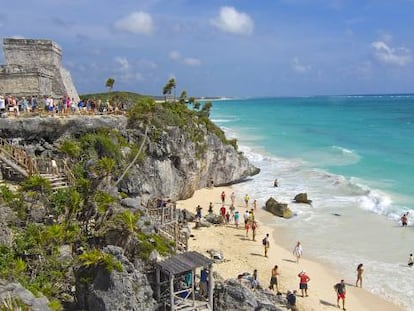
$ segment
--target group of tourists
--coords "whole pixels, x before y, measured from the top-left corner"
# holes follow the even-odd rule
[[[81,114],[112,113],[123,113],[126,108],[126,104],[116,104],[105,101],[90,99],[77,101],[72,97],[65,96],[58,98],[54,98],[50,96],[40,97],[36,96],[22,97],[19,98],[15,96],[9,95],[4,96],[0,94],[0,111],[1,115],[9,114],[16,117],[23,113],[25,115],[38,112],[46,112],[51,115],[64,115],[76,113]]]

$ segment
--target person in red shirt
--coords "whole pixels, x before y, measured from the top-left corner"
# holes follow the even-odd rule
[[[223,223],[226,223],[226,209],[224,205],[220,208],[220,213],[222,217],[223,221]]]
[[[307,292],[308,286],[308,284],[307,284],[310,280],[310,278],[303,269],[298,275],[298,276],[300,279],[299,287],[302,292],[302,297],[308,296]]]

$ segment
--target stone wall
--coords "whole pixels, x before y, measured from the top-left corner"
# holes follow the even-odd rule
[[[67,95],[79,102],[79,97],[69,72],[61,66],[62,50],[58,44],[51,40],[21,39],[4,38],[3,43],[4,57],[7,64],[0,67],[0,92],[18,96],[25,96],[36,95],[41,96],[50,95],[54,97],[59,97]]]

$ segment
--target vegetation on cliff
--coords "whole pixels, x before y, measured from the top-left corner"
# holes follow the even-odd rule
[[[114,269],[119,270],[123,267],[110,255],[102,252],[103,247],[109,244],[118,245],[125,249],[126,256],[132,261],[136,258],[147,260],[154,249],[163,256],[174,253],[174,243],[152,232],[145,231],[141,219],[144,215],[139,209],[133,210],[124,207],[120,202],[125,196],[114,187],[114,182],[138,153],[138,147],[144,138],[139,141],[132,142],[122,133],[112,130],[101,130],[76,137],[71,137],[60,141],[56,153],[62,155],[71,170],[72,185],[68,188],[53,191],[49,182],[40,176],[32,176],[18,186],[17,191],[13,191],[7,186],[0,186],[0,212],[9,215],[1,220],[9,232],[10,241],[9,245],[1,244],[0,249],[0,278],[20,283],[36,295],[44,295],[50,299],[50,307],[54,310],[63,310],[63,305],[74,304],[73,291],[75,284],[75,270],[82,271],[83,282],[91,282],[97,267],[105,267],[108,273]],[[209,118],[211,103],[207,102],[202,105],[194,103],[191,110],[182,100],[177,102],[157,102],[151,98],[140,96],[134,99],[128,112],[128,127],[141,129],[151,127],[149,138],[152,142],[157,142],[161,137],[162,132],[169,127],[179,127],[186,137],[196,145],[196,149],[200,154],[206,148],[205,135],[211,133],[217,135],[223,143],[237,147],[237,140],[227,140],[222,130],[213,124]],[[113,96],[110,100],[119,100],[130,94],[114,92],[103,96]],[[138,164],[146,158],[144,151],[137,159]]]

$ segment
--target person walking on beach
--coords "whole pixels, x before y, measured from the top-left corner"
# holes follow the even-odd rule
[[[308,297],[307,288],[308,290],[308,282],[310,281],[310,277],[307,275],[305,270],[302,270],[298,275],[298,276],[300,279],[299,287],[302,293],[302,297]]]
[[[225,202],[225,198],[226,196],[224,191],[222,191],[221,195],[221,199],[223,205]]]
[[[414,260],[412,252],[409,257],[408,264],[409,267],[412,267],[414,264]]]
[[[404,213],[401,218],[401,222],[403,227],[407,227],[408,223],[408,217],[407,217],[409,212],[405,213]]]
[[[255,221],[253,221],[252,226],[252,237],[253,241],[257,241],[255,240],[256,236],[257,222]]]
[[[246,210],[243,215],[245,225],[249,220],[249,217],[250,215],[248,210]]]
[[[248,194],[246,194],[244,198],[245,203],[246,207],[247,209],[248,207],[248,205],[250,198]]]
[[[361,262],[357,267],[357,274],[356,287],[358,287],[358,281],[360,284],[361,289],[362,287],[362,275],[364,270],[363,265]]]
[[[299,260],[301,256],[303,251],[302,246],[300,241],[299,240],[294,248],[293,253],[296,257],[296,262],[299,263]]]
[[[264,256],[267,257],[268,257],[267,252],[268,254],[268,250],[270,246],[269,234],[267,233],[263,240],[262,239],[262,243],[264,247]]]
[[[253,210],[256,211],[257,207],[257,202],[255,199],[253,202]]]
[[[232,192],[231,195],[230,199],[231,198],[232,205],[235,206],[235,202],[236,196],[234,192]]]
[[[248,237],[248,233],[250,228],[250,224],[249,221],[245,221],[245,227],[246,235],[246,239]]]
[[[236,228],[238,228],[240,216],[238,211],[236,211],[234,216],[235,224]]]
[[[334,287],[335,290],[337,294],[337,307],[340,308],[339,302],[341,298],[342,300],[342,304],[343,310],[347,310],[345,308],[345,303],[346,289],[344,280],[341,280],[341,282],[336,284]]]
[[[208,212],[209,214],[213,214],[213,206],[212,202],[210,202]]]
[[[270,284],[269,288],[274,291],[276,286],[276,292],[279,293],[278,283],[278,279],[277,278],[279,274],[278,270],[278,266],[276,265],[275,265],[271,272],[271,275]]]
[[[225,222],[226,224],[226,209],[224,205],[220,208],[220,213],[224,224]]]

